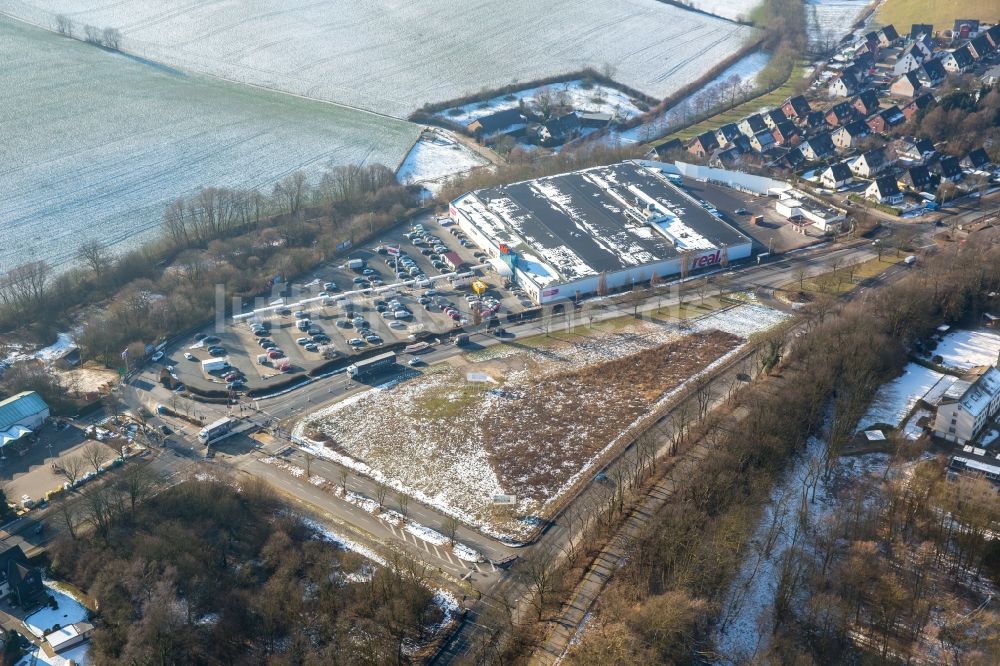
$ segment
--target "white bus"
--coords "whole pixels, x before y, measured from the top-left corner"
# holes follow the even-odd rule
[[[199,442],[206,445],[229,434],[238,421],[234,418],[224,417],[206,426],[199,432],[198,436]]]

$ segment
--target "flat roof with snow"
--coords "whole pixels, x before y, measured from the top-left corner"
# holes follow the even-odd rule
[[[507,245],[521,256],[519,267],[528,271],[542,283],[567,282],[602,273],[611,273],[675,258],[686,252],[701,252],[750,243],[750,239],[711,213],[656,171],[631,161],[471,192],[452,203],[484,234],[498,244]]]

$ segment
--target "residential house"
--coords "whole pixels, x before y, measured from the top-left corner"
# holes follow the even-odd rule
[[[893,75],[898,76],[918,70],[924,59],[923,55],[915,49],[915,44],[911,43],[899,55],[893,67]]]
[[[962,445],[974,440],[983,428],[1000,409],[1000,371],[995,367],[991,367],[974,381],[959,380],[954,382],[942,395],[936,406],[936,412],[932,429],[935,436]]]
[[[922,86],[919,77],[913,72],[909,72],[899,77],[890,87],[890,92],[893,96],[904,97],[914,97]]]
[[[962,73],[968,69],[974,62],[971,50],[966,44],[964,47],[949,51],[945,51],[941,58],[941,62],[945,70],[950,73]]]
[[[871,70],[876,67],[877,61],[876,54],[877,48],[863,51],[855,55],[852,65],[843,71],[851,70],[854,77],[860,83],[869,77]]]
[[[985,35],[994,49],[1000,49],[1000,23],[999,23],[992,26],[992,27],[985,31]]]
[[[805,117],[801,124],[807,128],[813,128],[820,127],[826,124],[826,114],[820,110],[815,110],[809,112]]]
[[[749,138],[760,132],[765,131],[768,129],[767,125],[760,114],[752,114],[739,122],[738,125],[739,131]]]
[[[901,110],[906,120],[910,120],[914,116],[920,111],[926,109],[934,100],[933,96],[926,92],[919,95],[910,102],[901,108]]]
[[[761,114],[763,119],[768,128],[772,130],[780,123],[787,121],[787,117],[784,113],[782,109],[779,107]]]
[[[786,117],[795,120],[805,119],[812,110],[810,105],[804,96],[798,95],[788,99],[781,107]]]
[[[832,134],[832,140],[835,146],[840,150],[848,150],[856,146],[860,140],[866,137],[871,133],[864,121],[857,120],[849,123],[835,130]]]
[[[750,144],[756,152],[764,153],[775,145],[775,139],[771,132],[766,130],[759,132],[750,138]]]
[[[911,40],[917,40],[924,36],[929,37],[933,36],[933,24],[912,24],[910,34],[909,36]]]
[[[979,33],[980,29],[979,20],[975,19],[958,19],[954,21],[953,33],[953,37],[957,37],[963,39],[970,39]]]
[[[935,154],[935,150],[932,142],[927,139],[922,139],[912,140],[904,138],[896,141],[893,145],[896,155],[901,159],[910,162],[923,162]]]
[[[879,203],[892,205],[897,204],[902,202],[903,196],[898,187],[896,179],[892,176],[887,175],[876,178],[874,182],[865,190],[865,197],[874,200]]]
[[[561,116],[553,118],[542,124],[538,131],[538,137],[542,145],[549,146],[561,145],[579,136],[580,132],[580,119],[574,111]]]
[[[846,163],[838,162],[825,169],[819,178],[821,183],[825,188],[836,190],[850,183],[854,179],[850,168]]]
[[[739,163],[743,157],[743,153],[734,147],[724,149],[717,149],[709,161],[709,166],[720,168],[724,168],[732,166]]]
[[[893,127],[902,123],[906,120],[898,106],[894,105],[893,106],[883,109],[865,121],[871,131],[877,133],[884,133]]]
[[[928,59],[933,57],[936,46],[934,42],[930,36],[922,36],[913,42],[915,52],[919,52],[923,57],[924,60]]]
[[[614,116],[610,113],[588,112],[578,114],[581,127],[585,128],[602,129],[608,126],[614,120]]]
[[[752,151],[750,140],[747,136],[741,134],[732,140],[732,147],[743,153],[748,153]]]
[[[500,111],[477,119],[466,126],[467,130],[479,139],[486,140],[504,135],[512,135],[521,132],[527,127],[528,121],[518,108]]]
[[[773,136],[777,145],[787,146],[796,146],[801,138],[799,130],[790,120],[785,120],[777,125],[772,131]]]
[[[741,133],[738,127],[735,123],[727,123],[715,131],[716,139],[719,145],[724,147],[729,145],[736,137],[741,136]]]
[[[967,46],[976,60],[981,60],[987,55],[993,52],[994,47],[988,38],[984,33],[970,40]]]
[[[671,159],[672,155],[676,155],[677,152],[685,150],[685,146],[680,139],[675,138],[653,147],[644,155],[645,159],[656,161],[667,161]]]
[[[836,151],[830,133],[822,133],[816,135],[801,143],[798,148],[807,160],[813,162],[821,160],[831,155]]]
[[[779,165],[792,170],[798,169],[807,162],[807,159],[800,147],[795,147],[786,154],[783,159],[783,164]]]
[[[827,111],[825,118],[827,124],[831,127],[837,127],[857,119],[857,110],[849,102],[845,101],[837,104]]]
[[[937,166],[938,172],[942,180],[956,182],[962,179],[964,175],[957,157],[949,155],[945,155],[938,161]]]
[[[865,152],[851,163],[850,167],[853,174],[859,177],[866,178],[872,178],[892,165],[890,161],[886,159],[885,151],[881,148],[877,148]]]
[[[878,42],[880,46],[885,47],[890,46],[898,40],[899,40],[899,36],[896,30],[892,24],[884,26],[881,30],[878,31]]]
[[[710,155],[719,145],[714,132],[710,131],[706,131],[692,139],[689,143],[687,148],[688,152],[698,157],[704,157]]]
[[[982,84],[993,87],[1000,79],[1000,65],[994,65],[987,70],[981,77]]]
[[[833,97],[849,97],[854,93],[858,86],[857,82],[851,77],[846,74],[844,70],[830,82],[829,89],[829,95]]]
[[[923,62],[920,69],[917,73],[919,79],[923,85],[930,87],[935,87],[946,79],[948,72],[944,67],[941,59],[937,58],[929,58]]]
[[[867,89],[859,94],[852,102],[852,106],[857,110],[862,117],[867,117],[877,112],[880,108],[879,98],[877,92],[873,89]]]
[[[965,168],[977,171],[988,171],[992,166],[992,162],[986,151],[982,148],[978,148],[973,150],[961,161],[960,165]]]
[[[6,599],[11,603],[24,608],[45,596],[45,589],[42,583],[40,570],[30,566],[20,546],[16,544],[6,544],[0,546],[0,599]]]
[[[924,165],[917,165],[904,170],[898,181],[900,188],[904,188],[914,192],[935,191],[937,188],[939,180],[935,175],[931,173],[928,167]]]

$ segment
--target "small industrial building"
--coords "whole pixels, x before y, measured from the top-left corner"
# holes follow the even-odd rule
[[[974,381],[959,380],[952,383],[937,402],[933,431],[937,437],[963,445],[973,440],[994,415],[1000,411],[1000,371],[995,367],[991,367]]]
[[[41,397],[35,391],[26,391],[13,396],[0,402],[0,448],[22,440],[36,431],[44,424],[50,413],[48,406]]]
[[[790,189],[781,193],[775,207],[777,212],[791,221],[804,221],[812,224],[824,233],[839,231],[847,217],[844,211],[825,204],[813,198],[800,190]]]
[[[642,164],[630,161],[466,193],[451,203],[450,216],[492,258],[490,262],[508,265],[513,279],[539,304],[649,283],[650,279],[678,275],[750,257],[752,240],[674,184],[652,163]]]

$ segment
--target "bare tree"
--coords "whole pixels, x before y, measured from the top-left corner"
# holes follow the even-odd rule
[[[92,239],[83,243],[77,251],[77,259],[87,265],[93,273],[95,278],[100,280],[111,265],[111,259],[104,244],[100,241],[96,239]]]
[[[69,456],[61,460],[59,464],[55,465],[55,471],[66,479],[70,486],[74,486],[82,474],[87,462],[84,458],[76,455]]]
[[[73,23],[68,17],[62,14],[56,15],[56,30],[61,35],[72,38],[73,36]]]
[[[135,462],[126,466],[119,480],[118,484],[128,497],[130,510],[130,514],[134,515],[136,505],[151,495],[155,487],[156,477],[152,474],[144,463]]]
[[[315,457],[312,453],[308,452],[304,452],[304,458],[306,465],[306,475],[307,479],[311,478],[311,465]]]
[[[102,34],[102,41],[104,46],[109,49],[118,50],[121,42],[121,35],[120,31],[114,28],[105,28]]]
[[[459,523],[458,519],[452,516],[446,516],[441,524],[442,533],[448,538],[450,544],[454,545],[456,540],[456,536],[458,529],[460,523]]]
[[[522,568],[522,574],[532,590],[532,603],[537,613],[537,619],[541,620],[546,603],[554,591],[556,580],[554,572],[550,566],[551,560],[534,553],[525,556]]]
[[[75,529],[76,511],[75,506],[68,497],[64,497],[58,506],[59,510],[59,514],[68,533],[73,540],[77,538]]]
[[[375,491],[376,499],[380,512],[384,507],[385,501],[388,491],[387,485],[381,481],[376,481]]]
[[[101,30],[94,26],[88,24],[84,26],[85,41],[89,43],[100,45],[102,40]]]
[[[396,496],[396,501],[400,512],[405,518],[408,514],[409,497],[403,492],[398,492]]]
[[[346,496],[347,490],[347,483],[350,475],[348,469],[340,469],[339,475],[341,486],[342,493]]]
[[[93,441],[82,449],[81,454],[86,462],[88,462],[93,469],[95,474],[98,474],[101,470],[102,463],[105,458],[104,446]]]

